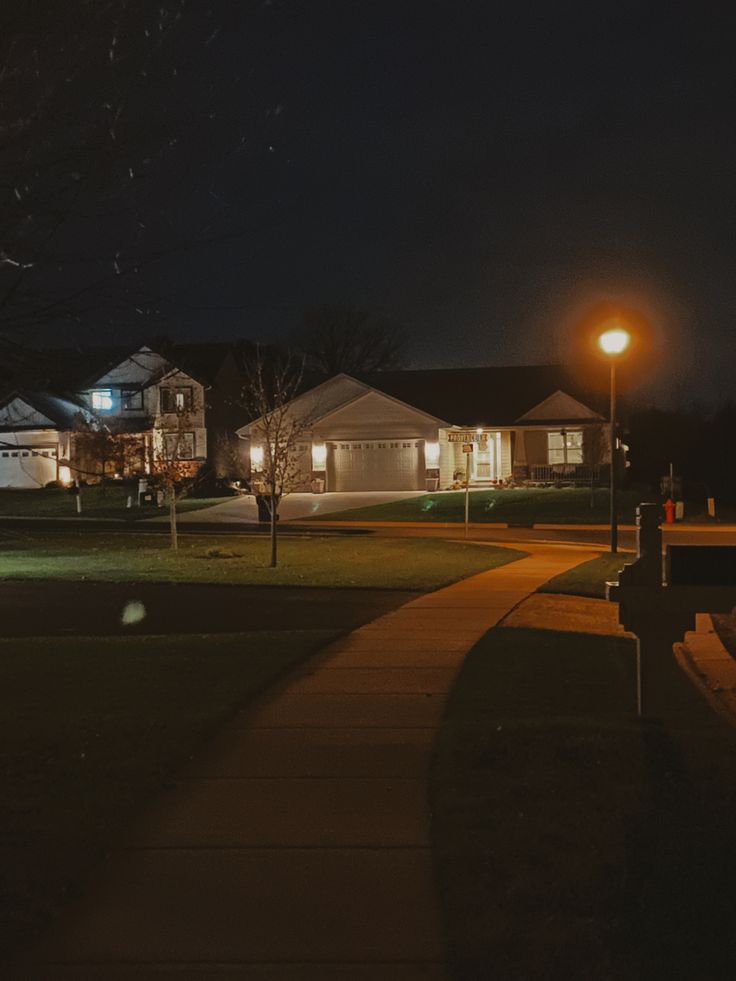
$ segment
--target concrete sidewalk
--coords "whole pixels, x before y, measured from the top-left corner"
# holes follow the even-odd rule
[[[483,634],[542,582],[595,554],[557,546],[529,546],[530,557],[423,596],[344,637],[233,723],[126,841],[112,852],[81,902],[62,916],[51,934],[17,970],[17,979],[184,979],[235,978],[288,981],[434,981],[445,978],[445,944],[430,849],[426,787],[431,748],[453,677],[467,652]]]

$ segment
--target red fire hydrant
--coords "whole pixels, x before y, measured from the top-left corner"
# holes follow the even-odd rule
[[[675,517],[675,504],[670,498],[664,504],[665,517],[665,521],[667,524],[674,523]]]

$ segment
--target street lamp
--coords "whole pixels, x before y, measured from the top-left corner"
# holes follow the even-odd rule
[[[625,352],[631,342],[631,335],[623,328],[618,326],[607,329],[598,336],[598,344],[600,348],[610,361],[610,518],[610,553],[616,553],[618,549],[618,526],[616,504],[616,456],[617,446],[616,423],[616,359]]]

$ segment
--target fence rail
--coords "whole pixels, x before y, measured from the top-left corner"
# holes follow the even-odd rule
[[[527,481],[533,483],[559,483],[579,485],[587,485],[606,482],[609,476],[609,469],[607,464],[601,465],[575,464],[561,464],[545,465],[532,464],[514,467],[514,480],[519,481]]]

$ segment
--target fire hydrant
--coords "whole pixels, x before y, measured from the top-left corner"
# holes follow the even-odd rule
[[[675,504],[670,498],[664,504],[665,517],[665,521],[667,524],[674,523],[675,517]]]

